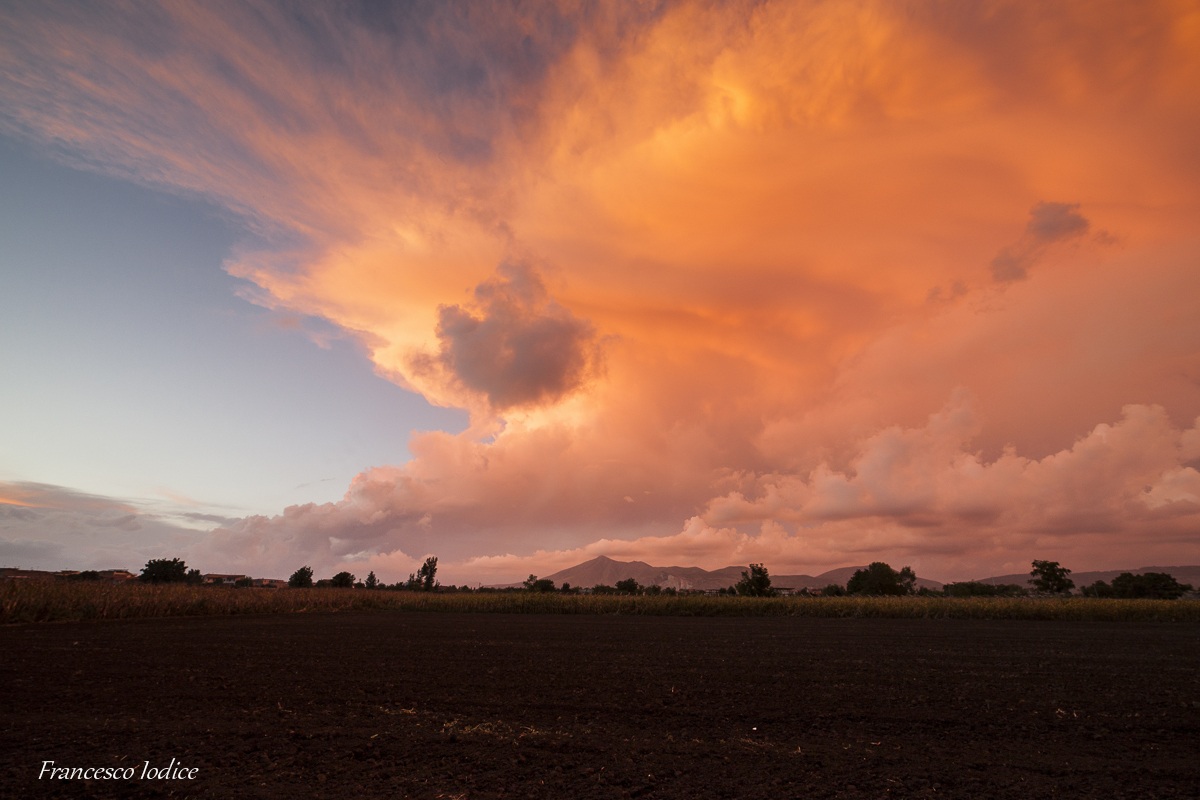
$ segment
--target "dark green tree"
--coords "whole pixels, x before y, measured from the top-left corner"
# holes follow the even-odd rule
[[[529,591],[543,593],[555,591],[555,585],[551,579],[540,579],[532,574],[522,584],[523,588]]]
[[[643,590],[641,586],[635,578],[630,577],[626,579],[616,582],[615,587],[618,592],[625,594],[639,594]]]
[[[738,596],[763,597],[772,597],[777,593],[771,586],[771,581],[767,570],[763,564],[749,564],[749,571],[743,571],[741,578],[734,588]]]
[[[379,587],[379,582],[373,571],[370,571],[364,584],[366,589],[375,589]]]
[[[1097,580],[1092,584],[1081,587],[1081,592],[1085,597],[1104,598],[1111,598],[1115,596],[1112,585],[1102,580]]]
[[[1136,574],[1125,572],[1113,579],[1111,587],[1113,597],[1126,598],[1177,599],[1192,589],[1190,585],[1179,583],[1172,575],[1165,573],[1151,572]]]
[[[438,560],[436,556],[431,556],[426,558],[422,566],[418,571],[416,575],[417,582],[421,590],[428,591],[432,591],[438,586],[436,579]]]
[[[148,562],[139,575],[139,580],[150,583],[186,583],[188,579],[188,570],[184,561],[177,558],[171,559],[153,559]]]
[[[1031,582],[1037,592],[1048,594],[1068,594],[1075,585],[1073,581],[1068,576],[1072,570],[1062,567],[1057,561],[1035,560],[1031,562]]]
[[[199,585],[203,583],[203,577],[198,569],[189,569],[186,574],[185,578],[185,582],[191,585]]]
[[[949,597],[1012,597],[1027,594],[1027,590],[1016,584],[991,584],[975,581],[967,581],[947,584],[943,588],[943,594]]]
[[[330,579],[331,585],[336,588],[353,588],[356,578],[353,574],[347,571],[343,571],[338,573]]]
[[[313,571],[311,567],[307,566],[303,566],[294,572],[289,578],[288,585],[291,588],[311,588],[313,585]]]
[[[913,594],[916,577],[911,567],[906,566],[898,572],[884,562],[873,562],[864,569],[857,570],[847,583],[846,589],[847,593],[853,595],[857,594],[879,596],[895,596]]]

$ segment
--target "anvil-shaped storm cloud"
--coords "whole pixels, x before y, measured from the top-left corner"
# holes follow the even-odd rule
[[[213,568],[284,576],[303,563],[399,579],[435,552],[448,582],[519,580],[597,555],[714,567],[760,561],[783,573],[888,559],[949,580],[1028,569],[1030,558],[1054,558],[1082,569],[1177,561],[1200,545],[1200,73],[1200,9],[1193,3],[764,2],[363,4],[183,3],[120,6],[14,4],[0,13],[0,95],[6,132],[50,144],[80,165],[219,203],[256,234],[226,262],[262,306],[324,319],[361,341],[378,373],[437,404],[470,411],[467,431],[415,433],[408,462],[364,468],[341,500],[224,522],[187,551]]]

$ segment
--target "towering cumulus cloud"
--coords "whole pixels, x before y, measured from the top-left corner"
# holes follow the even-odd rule
[[[5,131],[53,145],[77,163],[214,200],[242,217],[259,236],[232,254],[225,268],[252,283],[255,303],[328,320],[362,341],[379,373],[437,403],[471,410],[469,431],[414,433],[409,462],[365,469],[341,500],[223,524],[193,551],[207,563],[283,575],[303,562],[403,577],[425,553],[438,553],[447,581],[506,581],[595,554],[712,566],[763,560],[776,570],[813,570],[880,558],[911,564],[924,574],[955,578],[1026,568],[1031,557],[1062,559],[1079,569],[1176,559],[1199,542],[1200,257],[1200,17],[1194,3],[684,2],[657,4],[368,4],[182,3],[123,6],[8,4],[0,13],[0,93]]]
[[[415,355],[411,370],[424,376],[436,372],[470,392],[482,393],[494,410],[556,402],[581,385],[595,359],[594,331],[591,325],[549,299],[543,281],[529,266],[507,263],[500,266],[496,277],[476,286],[474,307],[440,306],[436,331],[440,347],[437,356]]]

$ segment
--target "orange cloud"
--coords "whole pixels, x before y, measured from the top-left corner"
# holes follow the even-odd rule
[[[1196,456],[1182,456],[1200,408],[1200,314],[1196,314],[1200,54],[1196,11],[1180,3],[975,4],[950,11],[937,4],[767,2],[499,12],[470,5],[419,12],[402,27],[335,9],[312,9],[301,26],[275,7],[168,6],[114,24],[77,9],[63,15],[10,9],[0,64],[10,130],[56,142],[105,169],[215,199],[248,218],[265,242],[232,254],[227,270],[253,283],[255,303],[324,318],[363,339],[380,373],[438,403],[471,408],[472,428],[462,435],[417,434],[410,463],[364,471],[341,502],[240,521],[214,532],[208,551],[282,570],[294,562],[402,564],[406,554],[437,552],[462,581],[531,563],[601,553],[716,566],[757,558],[807,570],[888,551],[966,576],[975,564],[1010,565],[1050,546],[1108,560],[1188,543]]]

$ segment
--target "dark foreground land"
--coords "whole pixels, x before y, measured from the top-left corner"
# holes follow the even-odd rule
[[[0,627],[0,797],[518,798],[1200,798],[1200,630],[1189,624],[867,619],[707,618],[365,612],[340,614],[199,618]],[[198,768],[194,780],[38,780],[43,760],[61,767],[167,767]]]

